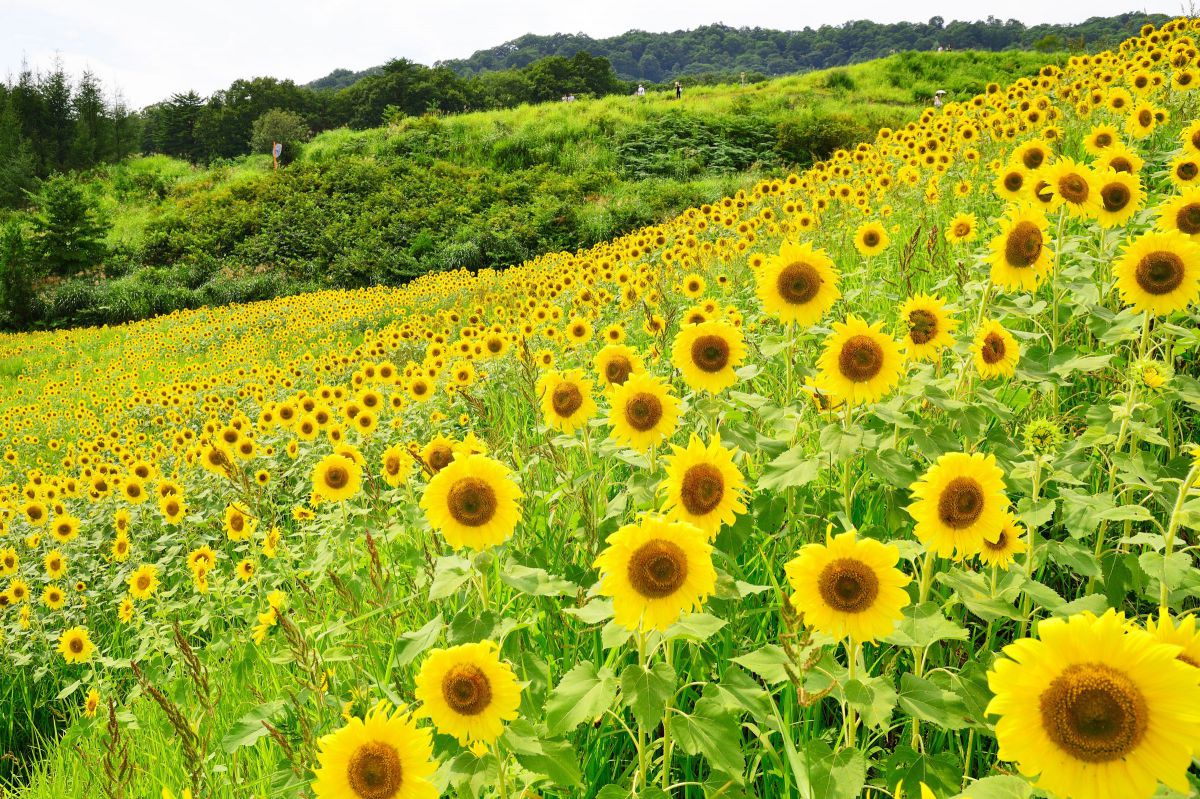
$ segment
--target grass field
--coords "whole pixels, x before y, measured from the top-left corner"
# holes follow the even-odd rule
[[[1195,796],[1200,785],[1200,636],[1196,631],[1200,381],[1200,133],[1194,20],[1179,20],[1104,54],[1072,57],[995,86],[952,53],[976,90],[795,173],[763,177],[724,197],[583,250],[550,252],[503,270],[431,272],[402,287],[338,290],[182,312],[126,325],[0,336],[2,663],[4,765],[14,796],[367,797],[928,797],[1104,799]],[[886,80],[887,63],[749,89],[756,103],[787,107],[792,95],[856,91],[864,103],[909,103],[946,77],[906,75],[907,96]],[[573,126],[602,126],[621,99],[514,113],[503,141],[522,158],[608,158],[521,133],[522,114],[571,140]],[[391,131],[318,138],[305,158],[384,152]],[[407,123],[482,154],[493,134],[466,118]],[[719,88],[688,102],[736,117],[740,95]]]

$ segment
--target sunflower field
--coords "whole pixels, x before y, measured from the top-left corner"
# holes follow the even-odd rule
[[[582,252],[552,254],[501,271],[431,273],[403,288],[338,291],[185,312],[124,326],[0,336],[0,697],[5,790],[18,797],[307,797],[353,799],[596,797],[1111,799],[1196,796],[1200,789],[1200,570],[1200,92],[1200,19],[1179,19],[1123,43],[938,109],[819,164]]]

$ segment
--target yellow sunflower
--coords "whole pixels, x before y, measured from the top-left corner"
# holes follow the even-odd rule
[[[1200,685],[1195,668],[1178,659],[1179,647],[1158,642],[1146,632],[1127,628],[1122,615],[1110,610],[1099,618],[1087,612],[1065,619],[1046,619],[1038,625],[1038,639],[1025,638],[1008,645],[987,676],[993,696],[986,713],[999,717],[995,727],[1000,759],[1015,762],[1022,775],[1036,779],[1036,786],[1063,799],[1149,799],[1161,782],[1182,793],[1190,790],[1187,775],[1196,741],[1200,740]]]
[[[1079,163],[1065,157],[1039,171],[1039,177],[1048,184],[1048,191],[1052,193],[1050,204],[1051,210],[1055,210],[1061,206],[1065,206],[1069,214],[1075,217],[1090,218],[1095,216],[1099,207],[1099,197],[1096,185],[1096,176],[1086,164]]]
[[[802,614],[806,625],[837,639],[849,638],[855,642],[871,642],[891,633],[910,600],[905,587],[912,579],[895,567],[900,557],[897,548],[869,538],[858,539],[853,531],[827,538],[826,544],[813,543],[802,546],[797,557],[785,564],[785,572],[793,592],[790,599],[794,608]]]
[[[906,330],[902,340],[902,345],[908,358],[919,361],[935,361],[941,350],[954,344],[954,332],[959,324],[940,297],[920,293],[905,300],[900,310],[900,317]]]
[[[645,516],[638,523],[625,525],[607,538],[607,547],[596,560],[595,567],[601,572],[599,593],[613,598],[615,622],[631,630],[641,627],[665,630],[678,620],[682,612],[699,610],[708,596],[715,590],[716,573],[712,563],[712,549],[703,530],[687,522],[669,521],[653,516]]]
[[[1007,570],[1017,554],[1025,552],[1027,548],[1024,538],[1025,530],[1009,513],[999,535],[995,541],[990,541],[985,538],[978,554],[981,562],[986,566]]]
[[[609,421],[612,427],[612,438],[639,451],[645,451],[673,433],[678,420],[678,400],[669,392],[669,388],[657,377],[647,374],[631,375],[624,383],[612,389]]]
[[[381,456],[381,475],[386,483],[391,487],[396,487],[404,483],[414,462],[412,455],[408,449],[396,443],[387,449]]]
[[[541,408],[546,425],[569,435],[582,426],[597,412],[597,407],[592,395],[593,381],[584,378],[581,368],[561,372],[552,370],[542,374],[537,383],[537,391],[541,398]]]
[[[852,314],[845,322],[834,322],[832,333],[825,339],[823,351],[818,361],[819,372],[817,382],[819,387],[854,405],[877,402],[899,383],[903,361],[899,343],[882,332],[882,322],[871,325]]]
[[[327,501],[338,502],[355,497],[361,488],[362,476],[361,467],[352,459],[340,454],[332,454],[323,458],[315,467],[312,476],[313,493]]]
[[[68,664],[87,662],[91,657],[95,647],[90,640],[88,631],[85,627],[77,626],[64,631],[59,638],[57,650]]]
[[[1192,186],[1200,184],[1200,154],[1184,153],[1172,159],[1169,164],[1171,180],[1180,187]]]
[[[993,283],[1004,288],[1030,290],[1035,290],[1039,282],[1052,268],[1053,253],[1047,245],[1047,234],[1048,222],[1044,213],[1039,207],[1023,203],[1011,206],[1006,214],[1000,219],[1000,232],[990,243],[991,255],[988,260],[991,266],[990,276]]]
[[[945,231],[946,240],[953,245],[974,241],[978,233],[978,221],[976,215],[972,213],[960,212],[951,219]]]
[[[1185,308],[1196,301],[1200,293],[1200,245],[1181,233],[1150,231],[1128,241],[1114,267],[1117,288],[1124,302],[1138,311],[1158,315],[1166,315]]]
[[[1008,163],[998,170],[996,180],[992,183],[996,194],[1003,199],[1011,201],[1022,201],[1029,190],[1030,178],[1028,173],[1020,163]]]
[[[158,569],[154,564],[143,564],[130,575],[127,579],[130,595],[137,600],[145,600],[153,596],[159,584]]]
[[[497,645],[489,640],[430,651],[416,679],[416,697],[422,704],[422,714],[432,720],[439,732],[458,738],[462,745],[490,744],[503,733],[504,722],[517,719],[522,689],[509,663],[500,659]]]
[[[672,364],[682,372],[685,381],[693,390],[702,390],[714,394],[738,382],[735,370],[746,356],[746,349],[741,331],[724,321],[709,321],[683,328],[675,338],[672,351]]]
[[[429,481],[420,503],[432,528],[440,532],[455,549],[466,547],[479,551],[501,544],[511,537],[522,515],[519,503],[522,493],[510,476],[510,470],[502,464],[484,455],[473,454],[457,458]]]
[[[1200,243],[1200,187],[1193,187],[1184,190],[1181,194],[1171,198],[1158,207],[1158,228],[1164,232],[1176,232],[1190,237],[1194,241]]]
[[[733,462],[733,452],[723,447],[718,436],[714,435],[707,446],[699,436],[692,434],[687,449],[677,446],[673,446],[673,454],[666,458],[666,478],[660,489],[667,494],[663,510],[672,518],[688,522],[705,531],[711,540],[723,524],[733,524],[736,514],[747,511],[741,500],[746,486],[741,473]]]
[[[944,453],[910,489],[915,500],[907,509],[916,522],[914,533],[925,547],[940,556],[960,558],[980,553],[985,542],[996,542],[1007,522],[1009,501],[1005,493],[1004,475],[993,455]]]
[[[825,250],[815,249],[808,243],[798,243],[789,240],[784,242],[778,254],[767,259],[756,275],[756,289],[765,311],[785,323],[795,323],[806,326],[816,323],[842,295],[838,287],[839,274]]]
[[[443,469],[451,463],[455,456],[454,441],[439,433],[431,439],[421,450],[420,456],[423,463],[431,474],[435,474]]]
[[[312,788],[316,799],[436,799],[440,792],[430,780],[438,765],[433,759],[432,736],[429,730],[419,728],[403,707],[388,713],[384,705],[378,705],[367,712],[365,719],[351,718],[346,725],[320,739]]]
[[[1106,170],[1096,174],[1097,182],[1097,192],[1100,199],[1100,204],[1095,215],[1101,227],[1110,228],[1125,224],[1142,207],[1143,193],[1139,177],[1135,174]]]
[[[1145,628],[1158,642],[1180,647],[1177,659],[1200,670],[1200,630],[1197,626],[1197,618],[1193,613],[1174,620],[1167,611],[1161,611],[1157,621],[1152,618],[1147,619]]]
[[[866,257],[871,257],[879,254],[885,250],[891,241],[883,225],[875,220],[862,225],[856,230],[854,242],[856,248],[860,254]]]
[[[1112,125],[1104,124],[1097,124],[1085,135],[1083,144],[1086,151],[1094,156],[1100,156],[1113,147],[1122,143],[1119,132]]]
[[[980,327],[976,334],[972,347],[976,369],[983,378],[1012,377],[1020,356],[1020,347],[1014,336],[997,321],[988,319]]]
[[[1119,172],[1138,174],[1145,162],[1138,153],[1123,144],[1117,144],[1105,151],[1094,164],[1094,168],[1099,170],[1108,169]]]
[[[593,366],[599,378],[604,384],[606,388],[623,384],[632,375],[644,373],[644,366],[640,355],[630,347],[623,344],[608,344],[598,352],[593,361]]]

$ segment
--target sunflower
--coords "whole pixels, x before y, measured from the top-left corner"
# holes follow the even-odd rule
[[[716,573],[712,563],[712,549],[703,530],[687,522],[666,520],[653,516],[645,516],[637,523],[625,525],[608,537],[606,549],[598,556],[594,566],[600,571],[600,594],[612,597],[616,623],[632,630],[644,627],[665,631],[686,611],[698,610],[715,589]]]
[[[900,314],[902,322],[907,329],[902,339],[902,345],[908,358],[919,361],[935,361],[941,350],[954,344],[953,334],[958,325],[944,301],[939,297],[921,293],[908,298],[901,307]]]
[[[312,476],[313,493],[326,501],[339,502],[354,497],[361,490],[362,474],[361,467],[352,459],[340,454],[332,454],[323,458],[315,467]]]
[[[439,732],[458,738],[462,745],[490,744],[503,733],[503,722],[517,719],[522,689],[509,663],[500,659],[497,645],[489,640],[430,651],[416,678],[416,697],[422,704],[422,714],[432,720]]]
[[[176,495],[169,495],[161,498],[158,503],[161,515],[163,516],[164,522],[170,525],[178,525],[186,515],[187,511],[186,505],[181,497]]]
[[[875,220],[862,225],[856,230],[854,242],[856,248],[860,254],[866,257],[871,257],[877,255],[887,248],[890,239],[883,225]]]
[[[817,382],[820,388],[836,395],[852,405],[877,402],[899,382],[903,362],[899,343],[882,332],[882,322],[871,325],[852,314],[845,322],[834,322],[832,333],[826,337],[823,351],[818,361],[819,372]]]
[[[455,457],[454,441],[444,435],[438,434],[425,444],[420,453],[421,461],[431,474],[435,474],[443,469],[451,463]]]
[[[320,739],[312,788],[316,799],[436,799],[440,792],[430,780],[438,766],[433,759],[432,735],[429,730],[419,728],[403,707],[388,713],[382,703],[368,711],[364,719],[350,718],[346,725]]]
[[[1200,183],[1200,155],[1184,153],[1173,158],[1170,163],[1170,175],[1173,182],[1180,187],[1194,186]]]
[[[1186,150],[1191,153],[1196,155],[1200,155],[1200,118],[1191,123],[1181,132],[1180,136]]]
[[[660,489],[667,494],[663,509],[670,518],[688,522],[705,531],[711,540],[723,524],[732,524],[736,514],[747,511],[741,500],[746,486],[741,473],[733,462],[733,452],[723,447],[718,436],[713,436],[707,446],[699,436],[692,434],[687,448],[673,446],[673,453],[666,458],[666,478]]]
[[[1014,336],[996,320],[987,320],[979,327],[972,345],[972,350],[977,371],[983,378],[1010,377],[1014,374],[1020,355],[1020,347]]]
[[[1030,178],[1023,166],[1018,163],[1010,163],[997,171],[997,177],[993,184],[995,193],[1003,199],[1011,201],[1019,201],[1025,199],[1026,193],[1029,189]]]
[[[992,455],[945,452],[910,489],[915,500],[907,509],[916,522],[914,533],[925,547],[939,556],[961,558],[979,553],[985,542],[996,542],[1007,521],[1009,501],[1005,494],[1004,474]]]
[[[802,546],[797,557],[785,564],[785,572],[793,591],[790,600],[793,607],[802,614],[806,625],[837,639],[849,638],[855,642],[871,642],[892,632],[910,598],[904,588],[912,579],[895,567],[900,557],[897,548],[869,538],[858,539],[853,531],[827,538],[826,544],[812,543]]]
[[[598,352],[593,361],[593,366],[599,378],[606,388],[623,384],[632,375],[644,373],[644,366],[641,358],[635,350],[623,344],[608,344]]]
[[[1184,190],[1181,194],[1166,201],[1158,209],[1158,228],[1165,232],[1176,232],[1190,237],[1194,241],[1200,243],[1200,187],[1192,187]]]
[[[77,626],[64,631],[60,636],[58,643],[57,650],[68,664],[87,662],[91,657],[94,650],[94,646],[89,637],[88,631],[85,627]]]
[[[1095,216],[1099,207],[1099,197],[1096,186],[1096,176],[1088,166],[1065,157],[1039,171],[1039,175],[1048,185],[1048,191],[1052,193],[1050,207],[1053,211],[1062,205],[1072,217],[1090,218]]]
[[[248,539],[252,537],[257,527],[257,519],[250,515],[250,511],[240,502],[235,502],[227,506],[224,518],[224,525],[226,533],[230,541],[239,541]]]
[[[1035,290],[1040,280],[1051,270],[1053,254],[1046,243],[1048,222],[1044,213],[1039,207],[1028,204],[1012,205],[1000,221],[1000,232],[990,243],[991,255],[988,260],[991,266],[990,275],[992,282],[999,286],[1012,289]]]
[[[413,463],[413,457],[407,449],[399,444],[395,444],[387,449],[381,456],[381,475],[386,483],[391,487],[396,487],[403,484],[408,475]]]
[[[159,584],[158,569],[154,564],[143,564],[130,575],[127,579],[130,595],[135,599],[140,601],[148,599],[155,593]]]
[[[1020,163],[1026,170],[1035,171],[1046,165],[1053,157],[1052,153],[1045,143],[1037,140],[1030,140],[1018,146],[1013,152],[1011,157],[1012,161]]]
[[[1101,227],[1110,228],[1125,224],[1141,207],[1143,200],[1143,192],[1139,177],[1135,174],[1106,170],[1097,174],[1097,185],[1100,204],[1095,215]]]
[[[57,541],[64,543],[68,542],[75,538],[78,534],[80,526],[80,520],[72,516],[64,515],[56,517],[51,525],[51,533]]]
[[[789,240],[783,243],[778,254],[768,258],[756,276],[756,290],[766,312],[786,323],[796,323],[807,326],[817,322],[841,296],[838,284],[839,275],[832,261],[823,249],[815,249],[808,243],[800,244]]]
[[[946,240],[953,245],[968,243],[976,239],[978,231],[978,221],[975,214],[962,212],[955,215],[950,221],[945,231]]]
[[[1100,156],[1113,147],[1122,144],[1120,134],[1114,126],[1106,124],[1097,124],[1085,135],[1083,143],[1085,150],[1093,156]]]
[[[1200,245],[1181,233],[1150,231],[1128,241],[1114,267],[1117,288],[1123,300],[1137,311],[1157,315],[1166,315],[1185,308],[1196,301],[1200,293]]]
[[[1122,614],[1110,610],[1098,618],[1088,611],[1065,619],[1046,619],[1038,625],[1038,639],[1023,638],[1004,648],[1005,659],[998,659],[987,678],[994,696],[985,712],[998,717],[996,728],[1000,759],[1015,762],[1022,775],[1036,778],[1036,786],[1063,799],[1149,799],[1161,781],[1180,793],[1190,790],[1187,776],[1194,746],[1200,738],[1200,686],[1195,669],[1177,658],[1179,647],[1160,643],[1145,631],[1127,628]]]
[[[1105,151],[1097,160],[1094,165],[1096,170],[1110,169],[1114,171],[1135,174],[1139,173],[1145,162],[1138,153],[1123,144],[1117,144]]]
[[[1015,555],[1025,552],[1027,548],[1024,538],[1025,530],[1009,513],[999,535],[995,541],[990,541],[985,538],[978,554],[980,560],[984,565],[1005,570],[1013,562]]]
[[[1197,627],[1197,618],[1193,613],[1173,621],[1167,611],[1160,611],[1157,623],[1153,618],[1147,619],[1145,630],[1159,642],[1180,647],[1177,659],[1194,667],[1200,669],[1200,631]]]
[[[1150,135],[1158,125],[1158,119],[1157,108],[1149,101],[1141,100],[1131,109],[1126,119],[1125,131],[1134,138],[1141,139]]]
[[[693,390],[702,390],[714,394],[738,382],[735,370],[746,356],[746,349],[741,331],[724,321],[709,321],[683,328],[675,338],[672,351],[672,364],[682,372],[685,381]]]
[[[52,610],[59,610],[65,605],[65,594],[60,586],[53,584],[49,584],[44,589],[41,596],[41,600],[45,606]]]
[[[440,532],[454,549],[466,547],[479,551],[501,544],[511,537],[521,517],[521,510],[518,501],[523,494],[510,477],[510,469],[485,455],[474,454],[457,458],[429,481],[420,503],[432,528]]]
[[[645,451],[675,431],[678,415],[678,400],[669,392],[669,388],[657,377],[647,374],[632,375],[623,384],[612,389],[609,419],[613,438],[639,451]]]
[[[569,435],[582,426],[597,412],[597,407],[592,395],[593,381],[584,378],[582,369],[575,369],[560,373],[555,370],[548,371],[538,380],[536,389],[541,398],[541,408],[546,425]]]

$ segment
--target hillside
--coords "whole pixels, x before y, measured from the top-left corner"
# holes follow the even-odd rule
[[[55,277],[41,287],[29,317],[33,325],[112,324],[191,307],[261,299],[312,289],[400,283],[431,270],[497,268],[549,252],[590,246],[819,159],[868,135],[871,130],[910,122],[938,87],[962,98],[981,90],[994,76],[1006,81],[1033,73],[1046,56],[960,52],[907,54],[831,72],[820,72],[746,86],[689,87],[682,104],[669,93],[525,106],[513,110],[402,119],[390,126],[359,132],[342,129],[321,134],[304,146],[295,162],[274,173],[264,157],[240,158],[206,169],[156,155],[84,173],[78,181],[110,227],[106,241],[108,256],[99,272]]]
[[[934,797],[938,799],[1183,799],[1200,790],[1193,759],[1200,732],[1197,535],[1200,525],[1200,124],[1194,118],[1200,19],[1178,19],[1095,56],[1075,57],[936,108],[810,165],[577,252],[551,252],[503,270],[430,272],[402,286],[336,290],[179,313],[119,326],[0,335],[0,654],[0,762],[18,799],[77,797],[432,797],[641,799]],[[385,132],[336,136],[368,151]],[[710,98],[712,112],[740,102],[729,92]]]

